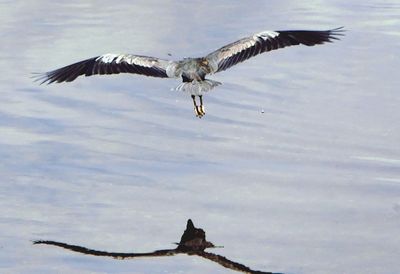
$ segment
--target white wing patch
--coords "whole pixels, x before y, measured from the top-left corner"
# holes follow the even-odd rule
[[[131,65],[133,64],[145,67],[152,67],[158,64],[159,62],[154,58],[139,56],[128,54],[117,54],[110,53],[102,55],[96,59],[96,61],[100,61],[104,63],[109,63],[114,62],[118,64],[122,62],[125,62]]]
[[[169,61],[151,57],[137,55],[127,54],[120,54],[108,53],[97,57],[96,61],[108,64],[115,63],[115,64],[126,63],[130,65],[140,66],[147,68],[157,68],[165,70],[166,75],[171,78],[175,78],[179,76],[176,71],[177,67],[177,63],[173,61]]]
[[[278,36],[279,34],[278,32],[272,31],[264,31],[259,33],[258,33],[253,36],[253,39],[261,38],[265,40],[267,40],[269,38],[274,38]]]
[[[118,54],[114,54],[108,53],[109,54],[105,54],[100,56],[96,59],[96,61],[100,61],[104,63],[111,63],[113,60],[119,56]]]

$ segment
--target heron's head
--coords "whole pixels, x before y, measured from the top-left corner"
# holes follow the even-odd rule
[[[210,68],[209,64],[210,65],[208,60],[204,58],[202,58],[200,59],[198,64],[199,64],[201,70],[205,73],[209,73],[210,72]]]

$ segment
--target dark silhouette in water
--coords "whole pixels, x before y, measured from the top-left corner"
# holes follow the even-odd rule
[[[175,249],[171,249],[157,250],[153,252],[143,253],[125,253],[101,251],[95,250],[80,246],[67,244],[62,242],[38,240],[33,242],[35,244],[44,244],[57,246],[77,252],[90,255],[112,257],[116,259],[126,259],[140,257],[148,257],[171,256],[178,254],[196,255],[217,263],[226,268],[241,272],[247,273],[270,274],[279,274],[277,273],[260,271],[254,270],[242,264],[230,260],[225,257],[205,251],[206,248],[213,248],[218,247],[206,240],[205,231],[200,228],[196,228],[190,218],[187,222],[186,229],[181,237],[180,241]]]

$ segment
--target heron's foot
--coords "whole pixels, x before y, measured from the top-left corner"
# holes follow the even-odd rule
[[[194,108],[194,110],[196,117],[201,118],[205,115],[204,105],[203,107],[203,105],[199,106],[196,105]]]
[[[200,103],[200,105],[197,105],[196,99],[195,97],[197,96],[193,95],[190,97],[192,97],[194,108],[194,110],[196,117],[201,118],[205,115],[205,110],[203,104],[202,98],[201,94],[199,97]]]

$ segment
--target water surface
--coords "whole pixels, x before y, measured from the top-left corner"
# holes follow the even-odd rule
[[[31,240],[43,239],[78,244],[96,249],[124,252],[141,252],[163,248],[178,239],[186,220],[190,218],[207,232],[207,239],[223,247],[217,253],[260,270],[290,273],[399,273],[400,179],[400,102],[399,89],[400,5],[393,1],[266,1],[162,1],[118,1],[110,5],[109,1],[4,1],[0,2],[0,32],[2,36],[0,63],[0,157],[0,273],[231,273],[222,267],[196,257],[178,256],[171,258],[119,261],[76,254],[50,247],[32,245]],[[82,78],[70,84],[40,86],[30,80],[30,73],[46,71],[104,53],[130,53],[177,59],[187,56],[200,56],[247,35],[264,30],[303,29],[328,29],[344,25],[348,31],[341,41],[313,48],[294,47],[264,54],[210,78],[224,83],[205,97],[207,115],[201,120],[194,116],[191,99],[186,95],[171,91],[180,81],[128,75]]]

